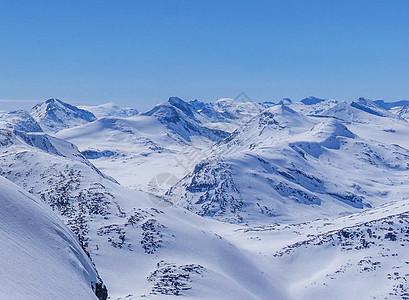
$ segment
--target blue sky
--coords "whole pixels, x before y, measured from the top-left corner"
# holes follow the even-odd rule
[[[243,91],[256,101],[276,101],[284,97],[299,100],[310,95],[351,101],[361,96],[369,98],[390,100],[409,99],[409,1],[330,1],[222,1],[146,1],[128,0],[37,1],[1,0],[0,8],[0,100],[40,100],[55,97],[73,103],[94,104],[112,101],[122,105],[145,109],[172,96],[178,96],[186,100],[196,99],[208,101],[223,97],[234,97]],[[0,101],[0,108],[30,106],[30,102],[7,103]]]

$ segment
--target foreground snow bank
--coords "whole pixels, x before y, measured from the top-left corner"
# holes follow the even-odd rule
[[[70,231],[46,205],[4,178],[0,176],[0,263],[1,267],[0,278],[0,299],[96,299],[93,289],[99,281],[98,276],[90,261],[83,251]]]

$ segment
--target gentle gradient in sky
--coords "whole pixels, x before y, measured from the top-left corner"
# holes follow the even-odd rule
[[[103,0],[91,1],[35,1],[1,0],[0,8],[0,100],[41,100],[54,97],[76,104],[94,104],[112,101],[125,106],[133,106],[143,110],[174,95],[186,100],[196,99],[208,101],[223,97],[234,97],[243,90],[256,101],[277,101],[285,96],[297,101],[309,95],[350,101],[361,96],[374,99],[396,100],[409,98],[409,1],[390,0],[386,1],[222,1],[141,1],[133,0],[107,1]],[[32,102],[17,102],[13,106],[32,106]],[[0,109],[10,105],[4,101],[0,101]]]

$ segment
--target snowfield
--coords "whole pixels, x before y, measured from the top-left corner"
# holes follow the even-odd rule
[[[100,281],[96,272],[89,259],[83,251],[72,233],[50,209],[38,199],[4,178],[0,177],[0,263],[1,267],[0,280],[0,299],[96,299],[93,289]]]
[[[361,98],[351,103],[308,97],[297,103],[285,98],[276,104],[270,102],[256,103],[225,98],[214,102],[185,101],[173,96],[168,102],[160,103],[145,113],[132,108],[122,108],[114,104],[76,107],[57,99],[50,99],[30,111],[0,112],[0,239],[0,267],[0,299],[106,299],[104,284],[111,299],[169,299],[179,297],[191,299],[409,299],[409,134],[406,101],[388,103]]]

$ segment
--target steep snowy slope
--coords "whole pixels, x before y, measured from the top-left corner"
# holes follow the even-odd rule
[[[246,222],[250,224],[279,221],[288,222],[311,220],[319,217],[350,213],[362,208],[376,206],[386,202],[390,199],[401,199],[406,195],[409,179],[408,150],[401,147],[363,139],[352,132],[344,125],[335,119],[305,117],[286,106],[276,106],[267,110],[236,131],[228,138],[213,146],[213,156],[197,164],[192,172],[167,192],[169,200],[176,199],[177,204],[201,215],[231,222]]]
[[[274,280],[274,274],[266,274],[254,264],[253,260],[239,249],[216,234],[213,230],[215,221],[207,220],[184,210],[172,207],[162,199],[122,187],[102,174],[82,159],[56,153],[26,143],[20,136],[11,131],[5,129],[1,131],[0,148],[0,173],[30,192],[37,195],[54,209],[77,236],[81,244],[90,255],[106,285],[112,298],[138,299],[142,296],[165,295],[185,295],[195,299],[224,298],[235,299],[266,299],[272,295],[281,299],[286,299],[284,289]]]
[[[17,110],[19,111],[14,111],[7,113],[0,114],[0,121],[2,127],[6,127],[13,128],[16,130],[27,132],[42,132],[40,125],[35,121],[27,111],[23,110]]]
[[[151,116],[158,120],[170,130],[177,134],[187,141],[190,142],[193,137],[205,138],[212,141],[218,141],[228,135],[225,131],[205,127],[202,123],[203,119],[200,115],[196,113],[191,105],[177,97],[171,97],[167,103],[161,103],[142,115]]]
[[[45,204],[4,178],[0,176],[0,264],[1,268],[0,277],[0,299],[68,299],[97,299],[94,293],[96,286],[101,284],[97,274],[89,259],[83,251],[71,232]],[[101,293],[99,286],[97,293]]]
[[[65,128],[68,128],[88,123],[97,119],[91,112],[81,109],[57,99],[51,99],[39,104],[32,108],[31,113],[32,117],[39,123],[41,127],[45,132],[54,133],[59,131]]]
[[[139,114],[138,110],[134,108],[123,108],[115,104],[115,103],[111,102],[96,106],[85,106],[87,105],[78,106],[78,108],[88,111],[94,114],[97,118],[112,117],[119,117],[123,118],[127,117],[131,117]]]

